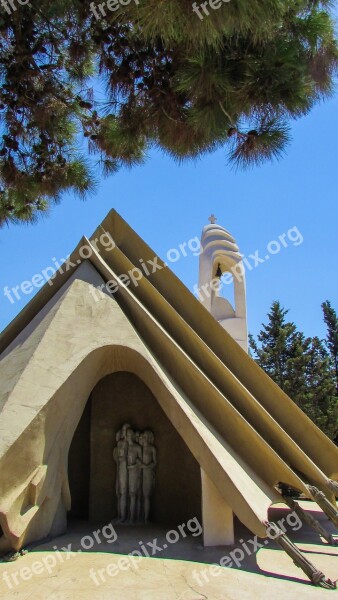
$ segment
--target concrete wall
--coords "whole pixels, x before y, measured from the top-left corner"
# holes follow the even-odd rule
[[[126,421],[136,430],[143,430],[148,428],[154,431],[158,462],[156,473],[156,485],[152,503],[151,520],[158,523],[180,524],[194,517],[201,518],[201,484],[200,467],[176,430],[172,425],[148,387],[136,376],[127,372],[119,372],[108,376],[101,380],[95,388],[74,436],[69,455],[69,474],[73,505],[72,512],[74,516],[86,517],[89,512],[90,520],[97,522],[108,522],[117,515],[115,488],[115,464],[113,458],[113,449],[115,445],[115,434]],[[88,456],[90,450],[90,478],[89,473]],[[89,511],[86,504],[89,492]],[[90,410],[90,423],[88,418]]]
[[[85,519],[89,519],[89,504],[90,482],[90,441],[91,419],[91,396],[85,407],[80,421],[74,434],[68,457],[68,472],[70,489],[72,504],[69,514],[69,518],[73,517]]]

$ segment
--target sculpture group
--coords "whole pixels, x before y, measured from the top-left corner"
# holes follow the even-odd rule
[[[152,431],[146,430],[143,432],[134,431],[129,424],[124,424],[121,429],[116,435],[116,440],[117,444],[113,452],[114,460],[116,464],[116,489],[118,509],[118,518],[120,522],[124,522],[128,521],[132,523],[140,521],[145,522],[149,522],[150,506],[150,498],[153,492],[155,484],[156,452],[154,444],[154,435]]]

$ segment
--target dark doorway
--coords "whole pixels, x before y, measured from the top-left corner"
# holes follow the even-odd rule
[[[86,518],[96,522],[108,522],[117,516],[117,503],[115,489],[116,466],[113,457],[116,433],[124,423],[129,423],[134,430],[142,431],[149,428],[154,432],[157,454],[156,483],[152,503],[151,522],[177,524],[183,523],[194,517],[201,518],[201,478],[199,465],[147,386],[136,376],[128,372],[118,372],[104,378],[97,384],[92,393],[74,436],[69,455],[69,472],[72,506],[71,516]]]
[[[82,519],[89,519],[89,513],[90,474],[90,440],[91,418],[91,396],[87,403],[73,438],[69,452],[68,467],[68,472],[72,504],[71,510],[68,516]]]

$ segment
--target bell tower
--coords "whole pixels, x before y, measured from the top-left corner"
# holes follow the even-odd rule
[[[199,272],[199,287],[198,294],[201,302],[220,324],[239,344],[248,353],[248,341],[246,299],[245,273],[240,252],[235,240],[229,232],[218,224],[215,215],[209,217],[210,224],[205,226],[202,231],[201,244],[202,251],[200,255]],[[233,289],[233,303],[223,296],[222,292],[225,288],[228,290]]]

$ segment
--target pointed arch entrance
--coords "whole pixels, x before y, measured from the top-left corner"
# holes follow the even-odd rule
[[[116,433],[124,423],[129,423],[134,430],[142,431],[149,428],[154,432],[157,455],[156,482],[154,493],[151,502],[151,521],[166,524],[178,524],[183,523],[194,517],[201,519],[201,477],[200,466],[146,384],[136,375],[127,371],[119,371],[106,376],[98,382],[91,394],[74,435],[69,454],[68,472],[72,502],[71,515],[99,522],[108,522],[117,516],[117,502],[115,490],[116,467],[113,457]]]

